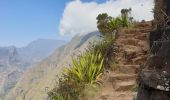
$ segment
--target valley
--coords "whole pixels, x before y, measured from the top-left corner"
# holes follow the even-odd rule
[[[6,94],[13,88],[25,71],[27,70],[37,63],[44,59],[55,51],[55,49],[65,44],[66,42],[62,40],[52,40],[44,39],[40,39],[32,42],[27,46],[22,48],[18,48],[14,46],[6,47],[0,47],[0,99],[4,99]]]

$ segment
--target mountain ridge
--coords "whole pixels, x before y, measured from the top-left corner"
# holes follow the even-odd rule
[[[22,53],[21,52],[19,49],[21,49],[14,46],[12,46],[0,47],[0,86],[0,99],[3,100],[4,97],[6,93],[10,91],[15,85],[19,79],[22,74],[23,74],[25,70],[29,69],[33,65],[44,59],[49,55],[57,48],[65,44],[67,42],[58,40],[42,39],[38,39],[40,40],[36,40],[30,43],[28,46],[22,47]],[[32,49],[32,50],[32,53],[30,48],[32,48],[30,45],[34,46],[35,48]],[[39,45],[42,45],[41,49],[40,47],[39,49]],[[34,55],[37,53],[39,53],[39,55]],[[36,51],[34,52],[33,52],[34,50]],[[36,50],[34,49],[38,49]],[[44,45],[45,44],[47,45]],[[44,54],[46,55],[43,55]],[[42,56],[39,56],[40,55]]]
[[[99,38],[97,35],[100,33],[98,32],[92,32],[84,36],[82,36],[76,35],[70,42],[63,46],[59,48],[51,55],[47,58],[42,61],[38,64],[36,65],[26,72],[25,72],[16,85],[9,93],[6,97],[5,100],[11,100],[16,99],[14,100],[19,100],[24,98],[26,100],[46,100],[47,96],[47,92],[52,89],[56,86],[56,79],[57,79],[56,75],[59,75],[62,70],[63,67],[65,66],[69,66],[71,63],[71,56],[75,56],[76,55],[80,53],[78,52],[84,52],[87,47],[89,44],[89,42],[92,42],[96,40],[99,40]],[[82,39],[84,38],[88,37],[87,38],[89,39]],[[79,44],[79,48],[75,48],[78,46]],[[94,35],[91,35],[92,34]],[[17,94],[18,93],[20,94]]]

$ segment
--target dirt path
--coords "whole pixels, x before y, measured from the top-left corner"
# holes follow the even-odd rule
[[[133,90],[134,85],[135,87],[136,81],[136,76],[141,64],[143,64],[145,61],[147,57],[148,49],[147,37],[150,30],[151,30],[151,26],[149,22],[145,23],[142,23],[138,24],[137,28],[122,30],[124,31],[120,32],[118,37],[115,43],[118,48],[118,49],[116,52],[116,58],[115,56],[116,62],[116,68],[114,71],[110,71],[107,76],[109,77],[105,79],[103,83],[103,86],[99,94],[96,98],[96,100],[133,100],[134,93]]]

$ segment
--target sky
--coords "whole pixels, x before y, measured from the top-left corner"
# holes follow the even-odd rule
[[[153,17],[151,10],[153,7],[153,0],[0,0],[0,46],[7,46],[14,45],[18,47],[21,47],[26,45],[30,42],[37,39],[41,38],[46,39],[52,39],[69,40],[76,34],[84,34],[97,30],[96,25],[96,16],[100,13],[107,12],[109,15],[114,16],[118,16],[120,12],[120,9],[125,8],[132,7],[132,10],[134,10],[133,14],[137,20],[143,20],[141,19],[151,20]]]

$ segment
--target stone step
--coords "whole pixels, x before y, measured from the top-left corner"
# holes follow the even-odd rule
[[[144,30],[138,29],[124,29],[123,32],[125,34],[134,34],[135,35],[139,33],[146,33],[142,31]]]
[[[119,38],[131,38],[135,36],[136,35],[132,34],[121,33],[120,35],[119,33]]]
[[[135,80],[131,81],[129,81],[117,82],[115,89],[115,91],[131,91],[133,88],[135,84]]]
[[[148,33],[142,33],[140,34],[140,32],[138,36],[137,34],[135,37],[135,39],[143,40],[146,41],[148,37]]]
[[[109,94],[111,93],[101,95],[100,98],[94,99],[97,100],[133,100],[133,98],[134,94],[128,91],[123,91],[125,92],[121,91],[120,92],[118,91],[114,92],[110,92],[113,94]]]
[[[122,38],[124,39],[120,39],[116,41],[120,44],[126,45],[130,45],[137,46],[139,41],[141,40],[133,38],[127,39],[129,38]]]
[[[151,28],[147,27],[149,28],[136,29],[135,28],[131,29],[125,29],[124,28],[123,33],[129,34],[133,34],[144,33],[149,33],[151,30]]]
[[[132,52],[131,51],[137,52],[141,51],[141,48],[137,46],[131,45],[124,45],[123,49],[122,47],[123,50],[128,52],[128,51]]]
[[[148,57],[144,55],[141,55],[137,56],[137,57],[132,59],[133,64],[139,64],[139,65],[143,64],[143,63],[147,58]]]
[[[149,48],[148,42],[146,41],[139,41],[138,43],[138,47],[139,45],[141,47],[143,51],[147,51]]]
[[[151,32],[152,29],[149,27],[147,28],[140,29],[140,32],[144,33],[148,33]]]
[[[124,51],[124,55],[125,59],[129,60],[129,61],[135,57],[138,53],[142,52],[142,49],[139,47],[134,46],[130,45],[126,45],[126,47],[125,45],[123,49]]]
[[[135,80],[136,78],[136,74],[122,74],[124,73],[116,74],[117,73],[110,75],[109,80],[112,81],[122,81]]]
[[[140,40],[145,40],[146,41],[148,37],[148,33],[139,33],[133,34],[129,34],[123,33],[125,34],[120,34],[119,39],[132,39],[132,38]]]
[[[117,67],[115,71],[118,72],[126,74],[132,73],[130,74],[136,74],[136,73],[140,67],[140,65],[123,65],[119,64],[118,66],[117,64]]]

